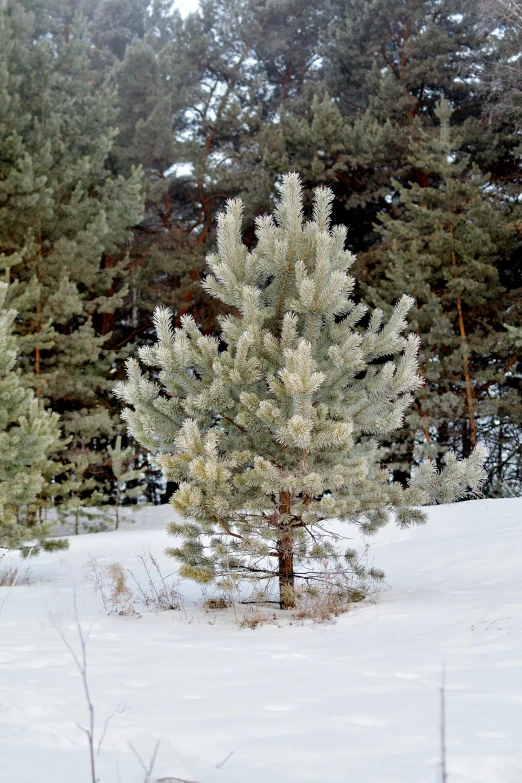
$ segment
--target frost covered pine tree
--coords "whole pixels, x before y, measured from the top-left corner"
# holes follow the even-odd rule
[[[333,192],[319,187],[316,191],[312,221],[304,221],[301,183],[297,173],[283,177],[280,200],[273,216],[259,217],[256,226],[257,246],[250,252],[241,239],[242,205],[233,199],[218,220],[218,252],[207,259],[212,273],[204,283],[206,290],[235,310],[221,320],[221,340],[202,334],[191,316],[184,317],[180,328],[172,329],[170,311],[159,307],[154,315],[159,342],[139,350],[142,363],[159,369],[158,381],[148,380],[135,359],[128,360],[128,381],[117,385],[116,394],[129,405],[122,414],[132,434],[151,451],[167,479],[180,483],[170,502],[186,521],[170,523],[169,532],[184,541],[168,552],[182,562],[181,575],[205,583],[243,579],[278,580],[280,608],[292,607],[296,580],[311,582],[324,578],[326,562],[330,580],[365,577],[351,548],[342,557],[331,519],[353,524],[366,534],[375,532],[394,516],[401,526],[424,521],[423,504],[456,500],[477,489],[483,477],[484,450],[479,446],[468,459],[459,462],[450,452],[440,473],[429,460],[419,467],[406,488],[394,482],[379,463],[379,439],[400,427],[414,392],[423,383],[417,371],[418,336],[404,334],[411,298],[403,296],[386,322],[380,309],[372,312],[352,298],[354,281],[348,272],[355,258],[345,248],[346,228],[329,224]]]
[[[43,524],[32,527],[19,523],[17,513],[21,506],[26,506],[32,503],[40,490],[43,480],[42,473],[51,450],[57,446],[60,438],[57,415],[45,411],[39,404],[32,391],[24,387],[19,369],[15,369],[18,356],[18,345],[12,333],[12,327],[17,311],[3,309],[8,285],[0,282],[0,548],[19,549],[35,552],[41,548],[49,549],[66,548],[66,542],[58,539],[51,541],[47,540],[51,525]]]

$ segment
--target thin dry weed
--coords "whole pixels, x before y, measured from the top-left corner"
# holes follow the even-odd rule
[[[0,587],[5,586],[12,587],[14,584],[21,585],[30,583],[30,569],[27,565],[22,568],[6,554],[0,555]]]
[[[134,595],[127,582],[127,578],[124,567],[119,562],[104,564],[101,557],[90,557],[87,563],[87,569],[86,580],[91,583],[100,597],[104,608],[107,614],[132,615],[137,615],[134,605]]]
[[[308,619],[315,623],[322,623],[329,622],[350,610],[354,604],[365,600],[372,592],[369,584],[354,587],[348,580],[344,581],[337,576],[331,579],[326,578],[317,583],[300,585],[295,591],[295,607],[292,612],[292,618],[297,621],[303,622]]]
[[[305,589],[302,591],[296,591],[296,603],[295,608],[292,612],[292,619],[299,621],[311,620],[316,623],[325,623],[349,611],[353,600],[349,595],[334,591],[323,591],[311,594]],[[361,596],[358,600],[362,600]]]
[[[226,596],[218,596],[214,597],[208,598],[203,602],[203,608],[208,611],[220,610],[224,610],[232,606],[232,600]]]
[[[265,613],[258,610],[246,612],[244,616],[238,622],[238,627],[242,629],[247,628],[254,629],[261,626],[269,624],[273,625],[277,625],[277,619],[275,613],[271,614]]]
[[[149,549],[148,553],[144,551],[137,557],[142,565],[146,574],[146,584],[144,585],[137,579],[132,571],[127,569],[129,574],[136,584],[138,600],[148,609],[155,612],[179,610],[183,610],[183,598],[179,590],[179,581],[174,579],[172,575],[165,576],[162,572],[156,559]]]
[[[329,622],[350,610],[354,603],[360,602],[376,595],[382,587],[383,574],[375,569],[367,567],[363,562],[363,558],[367,558],[368,553],[367,549],[362,553],[350,552],[350,569],[331,572],[326,561],[322,570],[318,572],[315,579],[305,581],[295,588],[294,595],[294,608],[291,613],[292,619],[301,622],[308,620],[317,623]]]

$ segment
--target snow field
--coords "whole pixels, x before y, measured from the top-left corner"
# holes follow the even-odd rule
[[[89,783],[86,737],[77,724],[86,726],[87,714],[79,673],[55,626],[79,649],[73,606],[75,594],[82,627],[89,635],[87,646],[88,678],[100,737],[106,718],[119,708],[109,725],[97,763],[99,783],[142,783],[144,775],[128,743],[147,760],[160,741],[153,779],[170,776],[203,783],[433,783],[440,780],[439,711],[441,671],[446,665],[446,724],[449,783],[520,783],[522,779],[522,499],[474,501],[432,508],[428,526],[405,530],[389,526],[371,541],[374,564],[386,571],[389,588],[376,602],[359,604],[332,625],[288,625],[286,618],[254,630],[237,628],[233,611],[204,612],[198,586],[183,582],[184,611],[155,614],[143,610],[140,618],[104,614],[99,599],[85,580],[85,562],[94,555],[121,564],[143,579],[136,556],[145,548],[157,556],[166,574],[175,566],[162,552],[170,541],[163,528],[172,511],[168,506],[142,509],[121,531],[71,537],[69,551],[43,555],[31,562],[31,584],[16,586],[7,597],[0,618],[0,780],[27,783]],[[10,589],[1,587],[0,606]]]

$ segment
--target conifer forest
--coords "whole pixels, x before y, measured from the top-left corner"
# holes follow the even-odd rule
[[[332,189],[332,224],[346,227],[347,247],[354,255],[355,299],[389,314],[404,293],[415,300],[406,322],[421,337],[420,370],[424,380],[393,439],[382,436],[383,460],[396,481],[406,486],[412,468],[428,457],[438,465],[447,449],[466,459],[478,442],[488,448],[484,494],[489,497],[518,496],[522,485],[520,132],[522,79],[518,56],[522,31],[522,7],[508,0],[326,0],[202,0],[199,11],[182,16],[173,3],[132,0],[21,0],[1,3],[0,20],[0,272],[8,287],[3,308],[16,311],[12,329],[21,383],[58,422],[59,433],[48,447],[39,492],[32,503],[8,501],[28,525],[45,522],[47,508],[71,515],[80,504],[84,514],[140,498],[154,504],[167,500],[177,484],[165,481],[140,441],[129,438],[112,387],[124,374],[124,360],[155,340],[153,313],[158,304],[170,308],[176,327],[189,314],[205,336],[220,335],[219,318],[234,312],[234,305],[212,297],[205,285],[217,243],[217,216],[231,199],[243,200],[242,237],[247,249],[255,245],[255,219],[272,211],[284,171],[300,174],[307,210],[318,186]],[[126,483],[115,475],[113,447],[125,448]],[[0,487],[10,476],[3,458]]]
[[[513,673],[521,671],[520,515],[522,492],[522,0],[0,0],[0,666],[11,666],[5,700],[0,700],[0,778],[14,781],[260,783],[416,783],[441,779],[442,783],[511,783],[522,780],[520,694],[513,696]],[[42,679],[26,679],[25,661]],[[287,747],[277,743],[284,722]]]

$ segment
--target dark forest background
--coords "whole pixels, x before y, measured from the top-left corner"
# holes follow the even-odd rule
[[[522,492],[522,287],[521,236],[522,4],[505,0],[267,0],[202,0],[199,11],[182,18],[171,2],[134,0],[9,0],[0,4],[0,275],[10,283],[9,302],[16,310],[23,376],[45,405],[60,414],[64,440],[48,464],[45,487],[30,514],[41,514],[54,505],[65,515],[80,505],[93,508],[116,502],[135,502],[136,490],[122,500],[121,492],[142,485],[145,499],[163,503],[171,493],[138,445],[128,441],[111,388],[124,373],[124,360],[140,345],[155,341],[152,312],[159,303],[171,307],[176,321],[190,312],[206,334],[219,329],[220,304],[208,298],[200,284],[206,273],[205,256],[214,249],[216,216],[230,196],[245,202],[244,240],[254,243],[254,216],[270,211],[282,172],[299,171],[309,199],[314,187],[325,184],[335,192],[333,220],[348,227],[350,249],[356,253],[357,297],[388,310],[404,292],[417,300],[410,325],[422,335],[421,367],[426,380],[396,441],[386,445],[390,469],[398,480],[408,481],[408,465],[428,456],[438,461],[447,447],[466,457],[478,440],[489,448],[487,496],[511,496]],[[127,450],[115,463],[114,444],[119,433]]]

